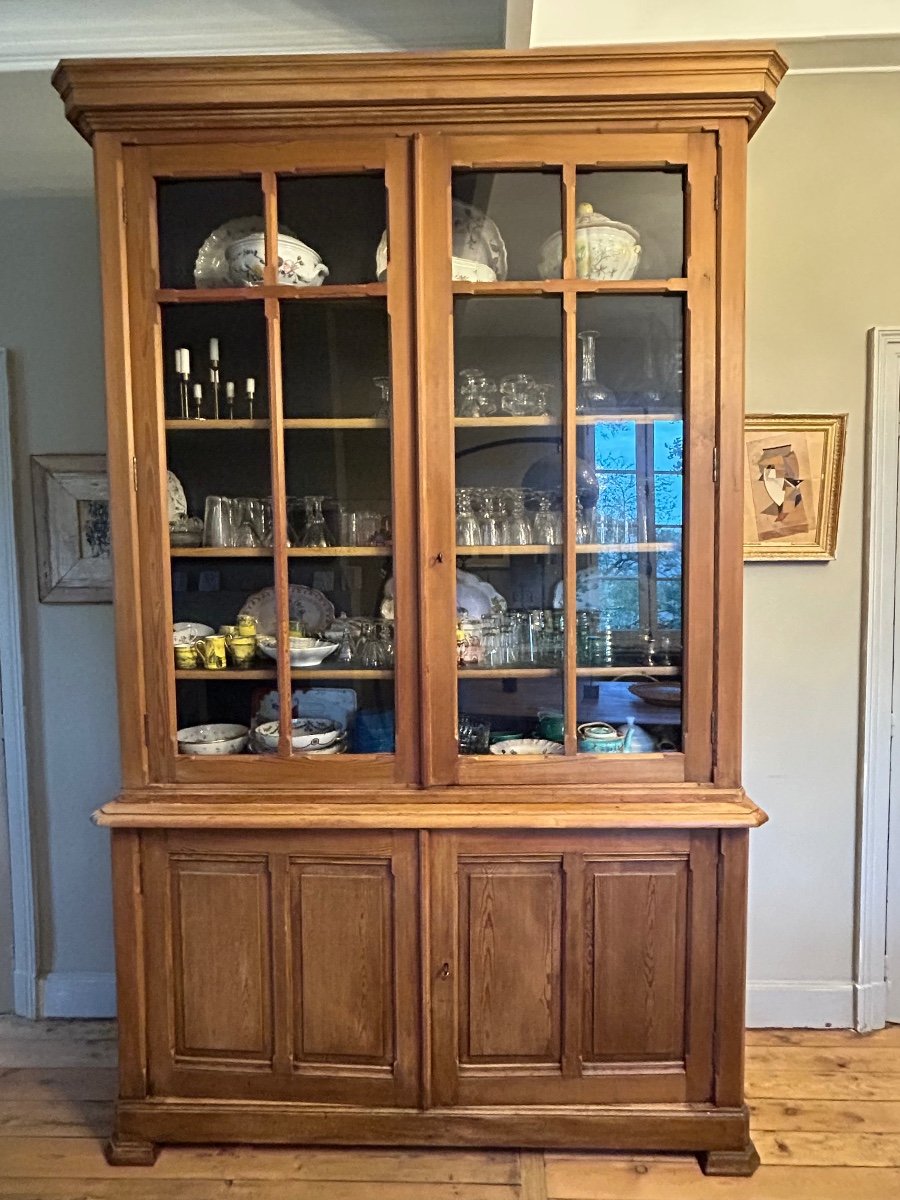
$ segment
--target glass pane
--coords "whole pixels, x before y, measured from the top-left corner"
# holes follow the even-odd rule
[[[262,303],[235,303],[170,304],[162,306],[163,370],[166,419],[198,419],[198,427],[217,416],[223,420],[265,419],[269,414],[265,318]]]
[[[491,754],[499,756],[509,753],[529,752],[558,754],[562,752],[563,732],[563,697],[561,676],[547,673],[544,677],[460,678],[458,689],[458,733],[460,754]]]
[[[623,671],[621,677],[613,678],[604,675],[587,673],[579,678],[578,697],[579,753],[650,753],[682,751],[680,679],[666,677],[657,681],[636,675],[632,677]]]
[[[453,174],[453,278],[481,282],[559,278],[561,274],[561,221],[562,205],[561,176],[559,170],[537,171],[489,171],[455,170]]]
[[[157,204],[159,243],[160,287],[167,288],[216,287],[233,286],[234,251],[229,259],[227,247],[246,237],[262,237],[264,227],[262,190],[259,177],[237,179],[157,180]]]
[[[385,299],[374,298],[314,303],[282,304],[282,360],[284,413],[287,418],[372,418],[384,409],[382,390],[389,371],[389,326]]]
[[[255,747],[250,734],[258,723],[273,719],[268,713],[273,704],[277,721],[276,663],[261,651],[258,636],[274,629],[274,596],[272,559],[264,557],[228,557],[229,551],[204,558],[185,548],[172,561],[173,634],[176,675],[176,714],[179,754],[231,754],[252,752]],[[257,618],[252,629],[238,630],[239,614],[246,609]],[[263,702],[268,692],[273,694],[268,704]]]
[[[357,284],[375,281],[378,274],[376,260],[386,225],[386,196],[383,174],[374,173],[365,175],[280,177],[278,181],[278,201],[279,223],[283,235],[302,241],[300,279],[306,283],[330,285]],[[298,259],[298,248],[288,243],[282,256],[286,261]],[[292,284],[300,281],[286,276],[278,282]]]
[[[680,170],[586,170],[577,172],[576,260],[578,276],[599,279],[659,278],[681,277],[684,273],[684,173]]]

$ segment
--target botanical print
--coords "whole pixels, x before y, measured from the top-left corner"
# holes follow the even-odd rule
[[[81,536],[82,558],[95,558],[108,557],[110,553],[110,535],[109,502],[100,500],[79,500],[79,528]]]

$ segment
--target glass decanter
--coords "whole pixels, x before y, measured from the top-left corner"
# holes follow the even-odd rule
[[[324,496],[306,496],[304,500],[306,515],[306,525],[300,543],[303,548],[323,548],[332,544],[331,538],[325,522],[322,506],[324,500]]]
[[[390,417],[392,399],[390,378],[386,376],[375,376],[372,381],[380,395],[380,402],[374,414],[375,418],[381,419]]]
[[[582,331],[577,334],[582,348],[582,359],[581,380],[577,387],[576,400],[576,413],[580,415],[588,415],[609,412],[616,408],[617,398],[614,390],[598,380],[596,374],[596,340],[599,335],[596,331]]]

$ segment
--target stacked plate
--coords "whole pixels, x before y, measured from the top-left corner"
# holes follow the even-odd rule
[[[309,755],[330,755],[347,752],[347,732],[339,722],[324,718],[301,717],[291,720],[291,740],[294,753]],[[280,734],[279,722],[274,720],[258,724],[252,733],[252,744],[257,753],[272,753],[277,751]]]

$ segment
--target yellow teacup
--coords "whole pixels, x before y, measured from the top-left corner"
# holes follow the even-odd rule
[[[193,644],[196,648],[204,667],[210,670],[226,669],[226,638],[222,635],[211,635],[196,640]]]
[[[187,644],[174,646],[175,664],[177,669],[196,669],[199,664],[199,652],[197,648],[194,644]]]
[[[218,634],[226,637],[226,639],[231,638],[237,635],[237,625],[223,625],[225,624],[219,626],[218,630]]]
[[[228,642],[228,650],[234,666],[238,668],[248,668],[255,658],[256,650],[256,636],[245,637],[239,636],[232,636]]]
[[[251,637],[255,637],[257,632],[256,620],[251,615],[242,614],[238,616],[236,630],[237,636],[241,638]]]

